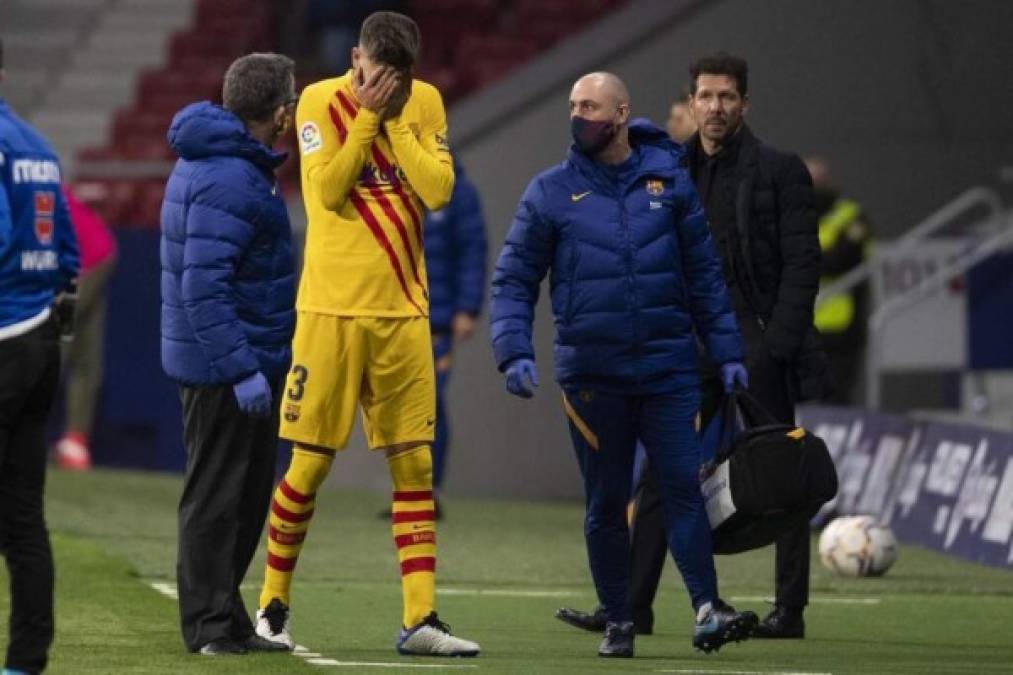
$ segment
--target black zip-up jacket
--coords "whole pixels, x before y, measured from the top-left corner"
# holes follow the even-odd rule
[[[732,283],[741,291],[749,309],[761,320],[764,345],[774,359],[791,367],[794,372],[799,400],[817,398],[825,393],[826,364],[818,333],[813,326],[813,314],[821,270],[821,254],[818,236],[818,218],[813,204],[812,181],[806,168],[798,156],[775,149],[756,138],[748,127],[743,126],[739,132],[738,147],[735,159],[735,180],[722,197],[732,203],[721,212],[735,213],[735,222],[715,224],[729,233],[727,248],[721,255],[731,256]],[[698,135],[686,144],[686,162],[696,183],[699,156],[703,152]]]

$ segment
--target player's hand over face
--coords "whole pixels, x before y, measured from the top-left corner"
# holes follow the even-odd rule
[[[383,120],[399,117],[411,93],[412,80],[410,76],[400,75],[400,79],[399,84],[391,96],[389,101],[383,112]]]
[[[401,84],[400,75],[393,69],[387,66],[379,66],[368,78],[364,77],[361,68],[356,78],[357,87],[356,95],[362,107],[384,117],[386,107],[390,102],[392,97]]]

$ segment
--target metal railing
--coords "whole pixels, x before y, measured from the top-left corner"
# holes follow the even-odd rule
[[[988,214],[985,220],[992,221],[998,218],[1002,211],[1002,201],[998,193],[993,189],[981,186],[977,186],[967,190],[916,225],[895,241],[889,253],[874,251],[870,259],[828,285],[821,288],[816,300],[817,309],[834,296],[850,291],[871,278],[873,271],[881,267],[884,263],[910,251],[919,242],[951,224],[961,216],[966,214],[976,207],[984,206]]]
[[[1000,212],[993,216],[1000,227],[997,232],[984,238],[972,247],[952,258],[910,288],[893,297],[881,305],[870,315],[868,325],[868,350],[866,362],[866,406],[878,411],[881,401],[881,378],[883,345],[882,333],[886,325],[922,300],[941,290],[950,282],[990,256],[1013,244],[1013,210],[1003,218]]]
[[[975,209],[983,208],[986,216],[974,223],[1001,224],[1003,208],[1001,197],[996,190],[983,186],[975,186],[965,191],[933,213],[895,240],[888,251],[876,250],[865,262],[821,289],[816,300],[817,308],[838,294],[849,292],[870,280],[873,274],[891,262],[908,253],[922,241],[951,225]],[[875,410],[881,405],[882,336],[885,325],[952,278],[963,273],[1013,239],[1011,228],[1007,228],[987,238],[961,256],[951,260],[911,288],[892,298],[868,316],[868,350],[865,367],[865,405]]]

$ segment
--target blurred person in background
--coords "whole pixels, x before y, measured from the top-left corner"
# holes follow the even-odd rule
[[[411,18],[394,12],[376,12],[365,19],[352,54],[352,69],[340,76],[316,82],[304,89],[297,112],[302,188],[309,226],[297,302],[298,321],[293,342],[293,365],[287,379],[280,436],[294,442],[290,465],[274,493],[267,542],[268,550],[257,618],[257,633],[291,650],[295,646],[289,631],[290,585],[315,510],[317,493],[331,469],[336,452],[346,447],[360,409],[369,449],[384,452],[393,486],[391,527],[399,563],[402,592],[401,626],[395,648],[402,655],[477,656],[480,645],[454,636],[435,610],[436,531],[432,487],[432,445],[435,420],[435,381],[422,231],[422,208],[441,210],[451,198],[455,180],[442,98],[436,87],[411,77],[422,43],[418,27]]]
[[[103,357],[107,286],[115,265],[117,247],[115,238],[99,214],[78,199],[68,185],[64,184],[63,193],[68,206],[80,252],[81,272],[78,283],[78,297],[75,319],[75,336],[63,353],[66,383],[65,430],[55,447],[55,460],[59,468],[70,470],[87,470],[91,467],[90,439],[103,376]]]
[[[357,45],[359,28],[367,16],[379,10],[399,11],[404,3],[397,0],[307,0],[305,9],[304,34],[309,36],[315,47],[315,57],[319,65],[327,71],[344,70],[351,66],[350,57],[351,49]]]
[[[59,160],[45,139],[11,110],[0,97],[0,365],[0,549],[6,561],[10,587],[9,637],[3,674],[18,675],[41,673],[45,668],[54,633],[53,598],[54,575],[52,553],[44,515],[44,492],[47,453],[44,426],[57,392],[60,364],[60,336],[70,337],[73,326],[73,307],[79,263],[77,246],[62,190]],[[3,46],[0,42],[0,85],[3,81]]]
[[[688,96],[683,96],[672,103],[666,123],[666,129],[670,137],[678,143],[684,144],[697,133],[697,127],[691,111]]]
[[[606,621],[599,657],[633,657],[635,631],[629,604],[630,549],[626,510],[631,490],[636,443],[642,441],[659,488],[670,549],[681,574],[695,615],[692,645],[707,652],[746,637],[757,618],[752,612],[739,613],[719,599],[709,526],[699,485],[700,449],[694,423],[700,400],[697,335],[720,370],[725,389],[747,385],[740,335],[704,214],[688,173],[680,164],[682,150],[662,131],[644,119],[631,120],[628,88],[611,73],[591,73],[577,80],[569,97],[572,144],[566,161],[535,176],[522,197],[493,274],[490,317],[493,354],[511,395],[531,399],[538,384],[532,340],[534,311],[542,279],[550,272],[551,303],[556,325],[555,368],[586,493],[585,535],[590,569]]]
[[[176,114],[168,132],[169,145],[180,156],[168,181],[161,213],[162,364],[166,373],[178,383],[183,409],[183,434],[187,457],[182,493],[179,504],[177,578],[182,635],[187,649],[206,655],[242,654],[248,651],[281,651],[285,648],[256,635],[239,590],[262,533],[270,501],[277,449],[278,403],[282,379],[290,363],[290,341],[294,328],[294,273],[289,219],[274,172],[287,157],[271,148],[290,127],[296,99],[293,61],[279,54],[255,53],[236,59],[225,73],[221,107],[208,102],[191,104]]]
[[[868,220],[862,208],[856,201],[843,197],[833,178],[828,163],[820,157],[806,158],[806,164],[814,183],[814,202],[819,218],[819,238],[822,255],[820,287],[824,288],[863,263],[871,246],[871,231]],[[838,405],[858,405],[861,400],[858,384],[864,371],[862,365],[866,339],[866,327],[868,316],[868,286],[863,283],[848,291],[828,298],[815,310],[815,325],[819,329],[828,358],[834,385],[833,392],[822,400]]]

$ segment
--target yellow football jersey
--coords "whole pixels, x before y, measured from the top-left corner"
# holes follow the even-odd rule
[[[455,179],[447,138],[446,116],[439,90],[427,83],[413,79],[411,94],[399,117],[383,121],[374,112],[360,107],[354,92],[352,70],[343,76],[314,83],[302,92],[296,115],[303,197],[308,220],[303,270],[296,307],[302,311],[345,316],[398,317],[428,315],[428,296],[422,233],[423,208],[437,210],[449,201]]]

